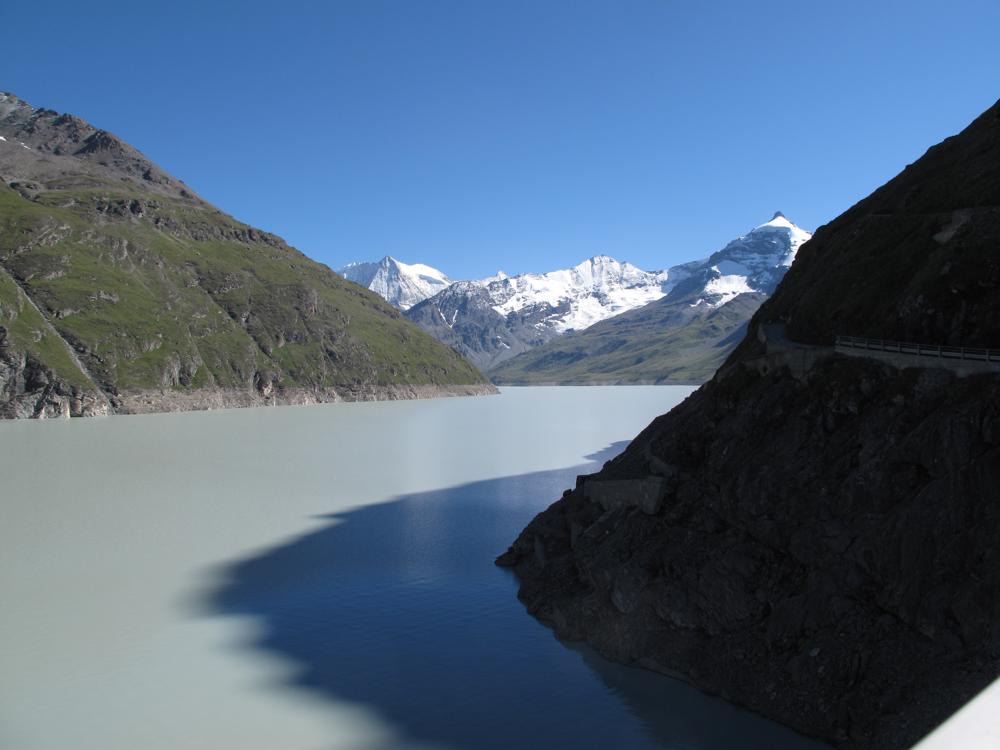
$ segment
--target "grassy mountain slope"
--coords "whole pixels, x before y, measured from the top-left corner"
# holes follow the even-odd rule
[[[126,394],[152,389],[179,391],[226,390],[271,398],[306,391],[323,398],[379,395],[376,390],[413,386],[482,385],[483,377],[457,354],[418,329],[376,295],[352,284],[285,244],[280,238],[238,222],[205,202],[118,139],[75,118],[32,108],[6,94],[0,111],[0,257],[0,299],[8,360],[50,369],[56,384],[106,395],[112,409],[123,405]],[[32,394],[12,369],[3,383],[7,402],[31,402]],[[54,345],[54,333],[69,345],[84,368],[65,361],[66,348]]]
[[[745,330],[746,323],[766,295],[747,292],[719,307],[693,306],[687,298],[679,301],[671,295],[642,307],[600,322],[582,331],[567,334],[505,361],[488,373],[494,382],[508,385],[559,384],[700,383],[708,379],[723,362]]]

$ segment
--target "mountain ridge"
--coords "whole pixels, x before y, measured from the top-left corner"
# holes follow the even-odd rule
[[[572,267],[539,274],[529,273],[510,276],[501,272],[490,278],[451,287],[421,302],[406,312],[407,317],[440,340],[456,349],[482,369],[488,369],[513,356],[579,327],[583,327],[663,295],[668,272],[649,272],[606,255],[595,255]]]
[[[490,392],[481,375],[457,355],[408,323],[378,296],[354,286],[272,235],[226,216],[119,138],[74,116],[33,107],[8,92],[0,95],[0,410],[7,417],[70,415],[407,396],[434,391]]]
[[[507,274],[501,271],[489,278],[454,282],[438,269],[420,264],[405,264],[387,255],[381,261],[349,263],[339,273],[373,291],[404,311],[408,318],[503,383],[524,385],[534,382],[690,382],[706,379],[728,351],[682,353],[666,373],[608,372],[607,364],[599,367],[597,373],[546,371],[534,376],[505,363],[519,355],[529,371],[539,367],[539,359],[525,359],[531,351],[550,343],[552,352],[562,351],[564,336],[580,332],[669,296],[677,288],[702,290],[703,297],[691,299],[691,306],[719,307],[741,294],[769,293],[791,263],[799,246],[811,236],[778,211],[768,220],[708,256],[657,271],[646,271],[606,254],[596,254],[571,267],[540,273]],[[719,332],[712,343],[723,341],[746,320],[748,298],[723,313],[701,311],[693,317],[706,319],[706,328]],[[669,362],[677,347],[670,342],[664,342],[655,359]],[[684,322],[675,314],[671,319],[675,327]],[[438,289],[421,281],[421,274]],[[539,358],[549,357],[548,348]]]

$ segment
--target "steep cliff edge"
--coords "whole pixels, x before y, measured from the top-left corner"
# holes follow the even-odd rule
[[[850,748],[909,747],[1000,674],[1000,383],[1000,375],[957,376],[947,370],[927,367],[897,370],[874,360],[834,355],[818,358],[804,374],[769,362],[757,332],[764,323],[784,323],[792,341],[829,345],[838,334],[1000,349],[1000,103],[813,236],[775,293],[752,318],[748,335],[714,378],[672,412],[657,419],[598,474],[586,477],[531,523],[498,562],[515,568],[527,609],[566,639],[587,641],[614,659],[675,675],[813,736]]]
[[[164,410],[496,391],[473,366],[412,324],[377,295],[352,284],[271,234],[243,224],[207,203],[128,144],[74,116],[32,106],[10,94],[0,93],[0,418]]]

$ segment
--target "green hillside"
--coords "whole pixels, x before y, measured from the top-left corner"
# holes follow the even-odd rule
[[[0,114],[0,256],[0,402],[19,403],[44,396],[26,373],[40,376],[49,391],[69,395],[89,391],[108,396],[112,410],[123,394],[150,389],[250,391],[262,396],[330,388],[347,398],[357,391],[404,386],[480,385],[485,379],[461,357],[412,325],[378,296],[347,281],[285,244],[280,238],[245,225],[209,205],[121,141],[74,118],[32,108],[7,94]]]
[[[505,361],[489,373],[494,382],[507,385],[558,384],[625,384],[700,383],[709,379],[742,337],[748,321],[766,295],[753,293],[741,295],[719,307],[692,304],[687,295],[678,301],[672,295],[642,307],[600,322],[580,332],[567,334]]]

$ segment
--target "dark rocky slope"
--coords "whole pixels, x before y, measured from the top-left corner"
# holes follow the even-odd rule
[[[249,227],[216,209],[120,139],[73,116],[36,108],[9,94],[0,94],[0,417],[24,417],[164,410],[492,391],[485,378],[455,352],[418,329],[375,294],[350,283],[268,233]]]
[[[827,345],[837,333],[943,344],[1000,347],[1000,102],[961,133],[928,151],[918,162],[815,234],[773,296],[753,317],[748,335],[715,377],[672,412],[657,419],[598,474],[586,477],[531,523],[498,562],[515,568],[527,608],[564,638],[588,641],[609,657],[677,676],[806,733],[851,748],[908,748],[1000,674],[1000,395],[1000,374],[959,377],[944,369],[896,370],[872,360],[828,355],[797,375],[766,356],[756,332],[764,324],[785,322],[791,339]]]
[[[555,314],[568,312],[568,303],[556,308],[543,302],[503,315],[493,308],[494,302],[487,287],[477,282],[460,281],[406,311],[405,316],[439,340],[460,352],[477,367],[485,371],[496,364],[542,344],[558,336],[558,332],[545,325],[545,321]]]

